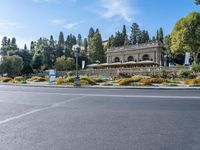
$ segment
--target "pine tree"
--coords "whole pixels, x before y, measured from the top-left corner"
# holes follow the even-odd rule
[[[131,33],[130,40],[131,44],[135,45],[136,43],[140,43],[141,36],[141,32],[138,24],[137,23],[133,23],[131,29]]]
[[[164,42],[164,35],[162,27],[161,26],[159,33],[159,42],[163,44]]]
[[[55,47],[55,42],[53,36],[51,34],[50,39],[49,44],[50,42],[50,47],[54,49]]]
[[[88,39],[89,41],[92,37],[93,39],[93,37],[95,33],[94,29],[91,27],[89,31]]]
[[[1,46],[2,44],[2,48],[3,47],[8,45],[8,40],[6,36],[4,37],[3,37],[2,42]]]
[[[96,63],[98,60],[100,63],[104,63],[105,61],[105,56],[104,47],[103,49],[101,34],[98,32],[94,34],[93,38],[91,38],[90,43],[90,49],[89,54],[90,62],[92,63]]]
[[[11,41],[11,45],[16,46],[17,45],[16,42],[16,38],[13,37]]]
[[[64,52],[63,54],[64,48],[64,36],[63,32],[60,32],[58,42],[57,48],[56,57],[60,57],[63,56]]]
[[[83,45],[82,38],[81,34],[78,34],[77,44],[80,46],[82,46]]]
[[[24,50],[27,50],[27,45],[25,43],[24,47]]]
[[[11,41],[10,38],[8,38],[7,45],[11,45]]]
[[[88,43],[87,38],[84,38],[84,48],[86,53],[87,53],[88,45]]]

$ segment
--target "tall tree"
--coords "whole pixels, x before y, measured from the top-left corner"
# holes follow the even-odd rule
[[[164,42],[164,37],[163,28],[161,27],[159,31],[159,37],[158,41],[163,44]]]
[[[86,53],[87,53],[88,45],[88,43],[87,38],[84,38],[84,48]]]
[[[102,63],[106,62],[105,61],[105,56],[104,47],[103,49],[101,34],[98,32],[94,34],[93,38],[91,38],[90,45],[90,50],[89,55],[91,64],[92,63],[96,63],[98,61]]]
[[[200,5],[200,0],[195,0],[195,4],[198,5]]]
[[[80,46],[84,45],[83,44],[82,38],[81,34],[78,34],[77,44]]]
[[[138,24],[137,23],[133,23],[131,27],[131,33],[130,40],[131,44],[135,45],[136,43],[140,43],[140,38],[141,32]]]
[[[2,41],[2,45],[1,43],[2,47],[9,45],[8,44],[8,39],[5,35],[5,37],[3,37]]]
[[[11,45],[15,47],[17,47],[16,40],[17,39],[13,37],[11,41]]]
[[[63,32],[60,32],[58,42],[57,48],[56,57],[60,57],[63,56],[64,52],[64,47],[65,41],[64,40],[64,36]]]
[[[200,52],[200,13],[196,12],[192,12],[187,16],[179,20],[176,24],[171,35],[172,45],[172,52],[175,53],[182,52],[182,53],[186,51],[190,52],[193,57],[195,63],[196,61],[197,63],[198,55]]]
[[[27,50],[27,45],[25,43],[24,47],[24,50]]]
[[[91,37],[92,39],[95,33],[94,28],[91,27],[89,30],[88,41],[89,39],[90,41]]]

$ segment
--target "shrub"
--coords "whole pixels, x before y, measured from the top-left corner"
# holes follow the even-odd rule
[[[88,84],[92,85],[96,85],[96,82],[88,77],[89,76],[83,76],[82,75],[81,80],[85,80],[89,83]]]
[[[200,79],[188,79],[187,81],[186,79],[184,83],[187,85],[193,86],[194,85],[200,85]]]
[[[146,79],[151,77],[147,76],[142,76],[136,75],[138,76],[133,76],[133,78],[132,76],[133,82],[138,82],[142,79]]]
[[[72,77],[68,77],[63,81],[66,83],[74,83],[75,77],[70,76]]]
[[[113,84],[111,83],[102,83],[101,86],[113,86]]]
[[[155,83],[159,84],[168,82],[168,80],[161,78],[153,78],[149,79],[151,83]]]
[[[168,75],[167,71],[162,69],[163,70],[160,70],[159,76],[162,78],[167,78],[168,76]]]
[[[102,77],[98,76],[94,76],[90,78],[93,78],[91,79],[98,83],[104,82],[105,81]]]
[[[178,73],[178,77],[181,78],[187,78],[191,77],[191,71],[189,70],[180,70]]]
[[[15,77],[14,80],[18,82],[20,82],[24,81],[24,78],[21,76],[17,76],[19,77]]]
[[[59,84],[63,84],[64,83],[64,79],[62,77],[58,77],[56,80],[56,83]]]
[[[12,78],[5,77],[0,80],[5,83],[10,82],[14,81],[13,80]]]
[[[200,63],[197,63],[193,64],[191,70],[192,68],[192,71],[196,72],[200,72]]]
[[[46,75],[45,77],[45,81],[50,81],[50,79],[49,75]]]
[[[141,84],[146,86],[147,85],[152,85],[152,84],[150,80],[151,79],[141,79],[140,82]]]
[[[80,80],[81,85],[89,85],[89,82],[86,80]]]
[[[70,77],[74,75],[75,74],[71,71],[70,71],[67,73],[67,77]]]
[[[131,78],[124,78],[119,80],[119,85],[130,85],[131,82],[133,82],[133,79]]]
[[[28,81],[37,82],[44,82],[45,80],[45,78],[37,76],[34,76],[29,79],[28,80]]]

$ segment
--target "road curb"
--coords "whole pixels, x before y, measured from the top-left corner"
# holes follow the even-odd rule
[[[149,90],[147,89],[168,90],[200,90],[200,87],[164,87],[148,86],[145,87],[141,86],[86,86],[76,87],[72,86],[56,85],[42,85],[26,84],[14,84],[4,83],[0,83],[0,85],[14,86],[31,87],[36,87],[53,88],[79,88],[96,89],[145,89]]]

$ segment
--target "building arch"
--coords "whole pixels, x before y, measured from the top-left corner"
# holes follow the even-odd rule
[[[115,63],[120,62],[120,58],[119,57],[115,57],[114,60]]]
[[[128,56],[127,60],[128,62],[133,61],[134,61],[134,57],[132,56]]]
[[[142,58],[143,62],[144,61],[150,60],[150,58],[148,54],[144,54]]]

